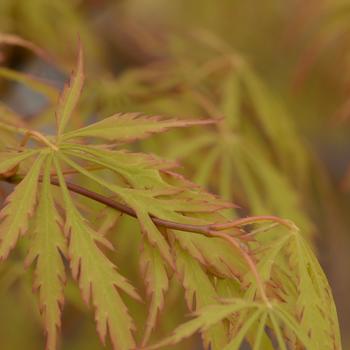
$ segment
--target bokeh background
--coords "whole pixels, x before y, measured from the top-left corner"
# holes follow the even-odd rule
[[[136,149],[180,160],[184,166],[179,170],[193,180],[224,197],[239,204],[241,209],[227,215],[275,214],[295,220],[313,242],[332,286],[341,324],[344,348],[350,349],[350,214],[350,2],[345,0],[175,0],[0,0],[0,32],[15,34],[30,40],[50,54],[48,62],[22,47],[2,44],[0,48],[0,77],[1,109],[4,102],[12,107],[14,115],[24,117],[31,125],[50,130],[55,96],[47,89],[13,74],[14,70],[28,73],[50,82],[54,89],[61,87],[75,63],[78,34],[84,46],[87,82],[81,106],[82,116],[72,127],[81,125],[92,118],[105,117],[116,112],[137,111],[181,118],[218,118],[218,126],[210,129],[173,132],[136,145]],[[0,348],[7,350],[42,348],[43,338],[35,299],[30,291],[31,276],[25,273],[17,256],[0,267]],[[64,313],[62,349],[101,349],[94,328],[92,317],[86,317],[85,307],[77,296],[77,290],[69,282],[66,289],[68,300]],[[125,250],[121,258],[129,256]]]

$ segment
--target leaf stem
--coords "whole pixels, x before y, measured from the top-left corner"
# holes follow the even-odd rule
[[[297,226],[292,221],[280,218],[281,217],[265,215],[260,215],[262,216],[252,216],[244,218],[242,218],[232,221],[226,223],[218,224],[211,225],[211,229],[215,231],[219,231],[253,224],[257,223],[268,222],[274,222],[286,227],[290,230],[298,230]]]
[[[50,142],[48,138],[39,132],[25,128],[6,124],[2,122],[0,122],[0,129],[3,129],[11,132],[20,134],[24,136],[24,138],[22,142],[22,146],[26,144],[29,138],[33,138],[36,141],[47,146],[56,151],[59,150],[57,146],[51,142]]]

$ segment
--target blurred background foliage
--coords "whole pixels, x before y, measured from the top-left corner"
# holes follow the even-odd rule
[[[227,212],[228,216],[273,214],[294,220],[314,241],[318,254],[332,285],[341,323],[345,348],[350,347],[350,304],[348,296],[350,289],[349,219],[350,159],[350,2],[343,0],[290,0],[286,1],[192,0],[0,0],[0,31],[17,35],[34,43],[46,52],[19,42],[7,35],[0,35],[0,89],[1,93],[0,112],[10,104],[14,118],[21,124],[21,116],[33,127],[50,129],[58,91],[75,63],[77,35],[81,38],[85,50],[87,83],[80,108],[70,128],[78,127],[86,122],[118,112],[133,111],[179,118],[213,118],[219,120],[215,126],[174,131],[136,144],[134,150],[153,153],[177,160],[182,164],[180,172],[215,193],[240,205],[234,212]],[[24,279],[22,263],[14,257],[0,267],[0,344],[3,349],[38,349],[44,345],[35,298],[30,291],[31,282]],[[62,349],[102,349],[94,332],[92,317],[88,318],[75,286],[68,281],[66,292],[68,298],[64,311]],[[131,275],[136,279],[138,267],[131,257],[138,253],[130,244],[130,236],[115,235],[119,264]],[[172,311],[174,320],[166,317],[158,332],[163,334],[170,330],[186,312],[185,304],[179,301],[179,289],[174,280],[165,308]],[[126,218],[117,224],[118,233],[125,224],[128,232],[138,230]],[[13,141],[10,135],[0,140],[0,147],[9,147]],[[187,340],[188,348],[195,348],[195,340]],[[146,317],[140,313],[140,324]],[[2,187],[2,195],[8,190]]]

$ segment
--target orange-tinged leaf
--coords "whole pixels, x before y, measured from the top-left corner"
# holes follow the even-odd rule
[[[208,305],[215,304],[218,296],[208,276],[201,268],[198,262],[184,251],[180,248],[179,244],[175,244],[176,254],[176,268],[185,291],[185,295],[188,307],[192,311],[196,310]],[[207,328],[202,334],[204,344],[207,349],[210,345],[212,350],[221,350],[226,342],[226,330],[222,323],[217,324]]]
[[[42,155],[37,158],[29,172],[19,184],[15,188],[11,194],[7,197],[5,202],[6,204],[0,213],[0,260],[5,260],[12,249],[13,249],[16,244],[19,237],[27,232],[29,223],[29,218],[33,213],[35,208],[38,182],[40,170],[43,161],[43,157]]]
[[[60,136],[64,131],[76,107],[81,94],[84,82],[83,61],[83,51],[81,45],[79,41],[79,50],[76,71],[72,73],[69,83],[65,86],[63,91],[59,99],[59,103],[56,111],[57,133],[59,139]]]
[[[168,242],[151,219],[148,213],[141,209],[135,206],[136,214],[137,212],[137,217],[140,223],[141,229],[146,238],[152,246],[156,247],[161,255],[165,261],[167,261],[170,266],[174,267],[174,263],[173,259]]]
[[[45,165],[45,171],[39,199],[39,204],[36,213],[35,220],[34,233],[29,252],[26,261],[27,266],[36,260],[36,265],[34,287],[39,293],[39,302],[42,315],[47,336],[46,350],[56,350],[58,332],[61,326],[61,309],[63,305],[64,298],[63,293],[63,287],[65,280],[65,270],[61,255],[66,251],[66,244],[61,227],[61,219],[56,210],[50,186],[50,181],[51,159],[49,158]]]
[[[237,250],[235,255],[235,252],[226,242],[219,238],[209,238],[201,235],[185,232],[187,233],[178,232],[175,237],[183,249],[187,251],[190,255],[198,260],[201,264],[214,271],[217,275],[235,279],[243,276],[246,272],[246,263],[243,259],[240,252]]]
[[[87,137],[99,138],[120,143],[125,143],[140,139],[144,139],[154,133],[158,133],[163,132],[170,128],[185,127],[193,125],[202,125],[215,123],[211,120],[173,120],[175,119],[164,120],[157,116],[147,116],[136,113],[119,113],[100,121],[77,130],[72,131],[67,133],[63,136],[65,140],[76,138]]]
[[[69,240],[68,255],[73,276],[78,282],[84,300],[87,304],[91,298],[95,309],[95,318],[98,334],[104,344],[108,331],[114,349],[123,350],[127,350],[132,349],[135,345],[132,333],[134,326],[131,318],[128,313],[128,310],[117,290],[117,288],[122,290],[134,298],[139,300],[139,297],[135,290],[123,276],[118,273],[115,266],[103,253],[98,247],[96,243],[110,245],[108,241],[92,229],[86,222],[76,208],[68,192],[61,170],[58,160],[55,159],[56,170],[58,175],[66,207],[66,219],[65,230]]]
[[[253,306],[243,300],[237,299],[237,303],[232,303],[232,305],[222,304],[217,304],[207,305],[201,308],[193,314],[197,317],[177,327],[170,336],[165,339],[157,344],[148,348],[149,349],[157,349],[168,345],[175,344],[199,331],[206,331],[234,313],[251,307]]]
[[[146,327],[143,338],[142,345],[146,344],[152,331],[155,326],[158,314],[162,309],[164,305],[164,293],[168,290],[169,284],[168,276],[164,262],[158,250],[146,241],[144,240],[142,252],[140,257],[142,274],[144,277],[147,289],[147,293],[151,296],[151,302],[146,323]]]
[[[69,155],[80,158],[111,170],[123,177],[127,183],[136,188],[149,188],[158,187],[171,188],[171,186],[162,179],[157,168],[155,167],[163,167],[168,169],[170,165],[167,161],[161,162],[157,159],[152,157],[146,157],[140,154],[128,153],[121,151],[113,151],[98,149],[93,147],[76,145],[69,145],[63,144],[62,147],[70,147],[64,152]]]

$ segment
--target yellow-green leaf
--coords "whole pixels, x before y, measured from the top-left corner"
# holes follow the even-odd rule
[[[131,349],[135,346],[135,342],[132,333],[134,326],[127,308],[117,290],[117,288],[122,290],[131,296],[136,299],[140,299],[133,286],[121,275],[117,271],[115,266],[103,253],[98,247],[96,243],[102,244],[106,246],[111,246],[107,240],[92,229],[87,223],[76,208],[68,192],[58,160],[55,158],[55,164],[66,207],[66,218],[65,231],[69,239],[68,254],[73,277],[78,281],[84,301],[87,303],[92,299],[95,310],[95,317],[98,333],[102,342],[104,343],[108,331],[114,350],[127,350]]]
[[[187,127],[193,125],[213,124],[213,121],[207,120],[175,120],[171,119],[167,120],[162,119],[156,116],[146,116],[136,113],[127,113],[125,114],[119,113],[95,123],[74,131],[66,133],[63,137],[66,140],[74,138],[88,137],[99,138],[111,141],[115,141],[119,143],[123,143],[145,138],[149,136],[150,134],[162,132],[170,128],[181,127]]]
[[[145,240],[144,241],[141,256],[140,258],[142,274],[144,277],[147,289],[147,293],[151,296],[151,302],[146,322],[146,326],[143,338],[142,345],[146,344],[152,331],[155,326],[158,314],[164,306],[164,294],[167,290],[169,286],[168,276],[164,262],[158,250]]]
[[[79,50],[76,71],[72,73],[69,83],[65,86],[63,91],[59,99],[59,103],[56,112],[57,131],[58,137],[63,133],[75,109],[77,104],[80,97],[83,86],[84,81],[83,62],[83,54],[81,46],[79,42]]]
[[[51,162],[51,157],[46,162],[44,176],[39,199],[39,204],[36,212],[35,221],[34,232],[29,252],[26,260],[26,264],[30,264],[36,260],[36,265],[34,287],[39,293],[39,298],[40,308],[43,318],[47,337],[46,350],[56,350],[58,332],[61,326],[61,311],[64,299],[63,292],[63,285],[65,281],[65,270],[61,254],[66,252],[66,244],[61,227],[62,226],[61,219],[55,207],[51,190],[50,178]]]
[[[43,160],[43,156],[39,156],[36,160],[28,173],[20,183],[15,188],[11,194],[6,199],[6,204],[0,213],[0,260],[6,259],[9,253],[15,246],[19,237],[27,232],[29,223],[29,218],[33,213],[35,208],[38,182],[40,170]]]

